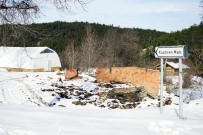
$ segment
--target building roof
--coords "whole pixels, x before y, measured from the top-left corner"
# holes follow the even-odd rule
[[[179,63],[169,62],[167,62],[165,63],[174,69],[179,69]],[[182,64],[182,68],[185,69],[189,69],[190,67],[184,64]],[[159,68],[160,68],[160,64],[159,64],[154,67]]]
[[[168,65],[175,69],[179,69],[179,63],[170,62],[166,62]],[[182,63],[182,68],[185,69],[189,69],[189,67],[187,65],[183,64]]]

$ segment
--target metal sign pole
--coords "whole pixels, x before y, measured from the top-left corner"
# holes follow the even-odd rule
[[[183,119],[183,104],[182,89],[182,60],[183,59],[179,58],[179,118],[182,119]]]
[[[162,57],[160,63],[161,61],[161,70],[160,83],[160,112],[162,116],[163,114],[163,59]]]

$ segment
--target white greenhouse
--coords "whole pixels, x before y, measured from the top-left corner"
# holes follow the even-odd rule
[[[0,67],[2,68],[6,68],[7,70],[14,71],[34,71],[38,72],[49,71],[53,71],[57,70],[61,67],[61,63],[58,55],[55,51],[47,47],[0,47]]]

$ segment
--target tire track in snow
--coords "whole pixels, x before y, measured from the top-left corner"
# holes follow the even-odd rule
[[[38,102],[37,104],[36,102],[31,100],[31,96],[30,98],[30,101],[38,105],[39,105],[43,104],[43,105],[47,106],[47,102],[44,101],[42,97],[41,97],[32,90],[32,88],[30,88],[30,86],[26,83],[22,81],[14,80],[24,85],[27,91],[28,90],[31,94],[32,96],[33,94],[34,100],[35,98]],[[41,103],[42,104],[40,104],[40,103]]]
[[[1,95],[2,95],[1,99],[3,102],[7,102],[10,103],[8,102],[13,103],[21,103],[19,100],[19,98],[16,98],[19,96],[13,96],[16,94],[16,90],[14,90],[12,89],[12,85],[8,85],[11,83],[8,83],[7,81],[5,82],[4,82],[0,84],[1,86]]]
[[[6,100],[5,93],[3,88],[1,88],[1,93],[2,93],[0,98],[0,102],[7,101]],[[1,101],[1,100],[2,100],[3,101]]]
[[[19,83],[17,83],[24,80],[23,79],[25,78],[25,74],[15,75],[17,74],[8,72],[4,73],[1,73],[0,78],[0,100],[2,100],[2,102],[15,103],[19,104],[28,102],[27,97],[26,99],[26,95],[25,97],[22,90],[23,86],[24,85],[19,85]],[[15,81],[18,80],[18,81],[19,82]]]
[[[18,80],[9,80],[2,82],[0,82],[0,102],[4,102],[20,104],[27,103],[35,104],[40,105],[47,105],[47,103],[38,95],[31,89],[29,85],[24,82],[22,81],[24,80],[20,80],[16,79]]]
[[[48,103],[44,101],[42,97],[41,97],[36,93],[35,92],[29,85],[23,81],[28,77],[25,77],[26,74],[21,74],[18,76],[17,74],[17,77],[13,75],[7,74],[9,75],[5,74],[5,76],[4,74],[0,76],[4,76],[5,78],[0,78],[0,102],[19,103],[17,104],[28,103],[40,105],[47,105]]]

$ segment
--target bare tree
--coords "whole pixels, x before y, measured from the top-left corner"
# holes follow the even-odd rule
[[[33,18],[39,17],[40,11],[41,11],[40,7],[40,3],[43,2],[52,4],[58,11],[70,11],[72,5],[77,3],[81,5],[82,6],[91,1],[92,0],[0,0],[0,16],[1,22],[6,23],[16,24],[21,23],[19,24],[25,23],[25,24],[30,22]]]
[[[65,66],[68,66],[69,69],[73,69],[78,67],[79,56],[79,52],[77,47],[76,46],[75,42],[73,41],[71,41],[67,46],[65,50],[64,51],[64,57],[63,59],[66,64]]]
[[[93,67],[97,66],[97,65],[99,58],[98,58],[100,51],[101,47],[99,45],[99,39],[96,35],[94,30],[93,29],[90,25],[87,25],[86,28],[86,35],[82,43],[81,50],[82,59],[81,62],[81,66],[84,70],[88,70]]]
[[[0,3],[0,14],[1,22],[6,23],[10,23],[14,24],[19,23],[25,23],[34,17],[36,17],[37,13],[39,12],[39,8],[33,1],[29,0],[2,0]]]
[[[28,33],[33,35],[31,36],[36,36],[41,33],[38,32],[28,27],[27,24],[34,22],[34,18],[39,18],[41,14],[42,16],[41,9],[42,8],[40,5],[41,3],[45,3],[53,5],[58,11],[67,12],[65,11],[69,12],[71,11],[71,7],[79,4],[84,10],[83,6],[93,0],[0,0],[0,24],[4,25],[0,27],[0,32],[2,37],[1,38],[1,44],[5,46],[6,46],[10,43],[7,42],[11,40],[9,39],[20,39],[24,40],[23,32],[24,33]]]

